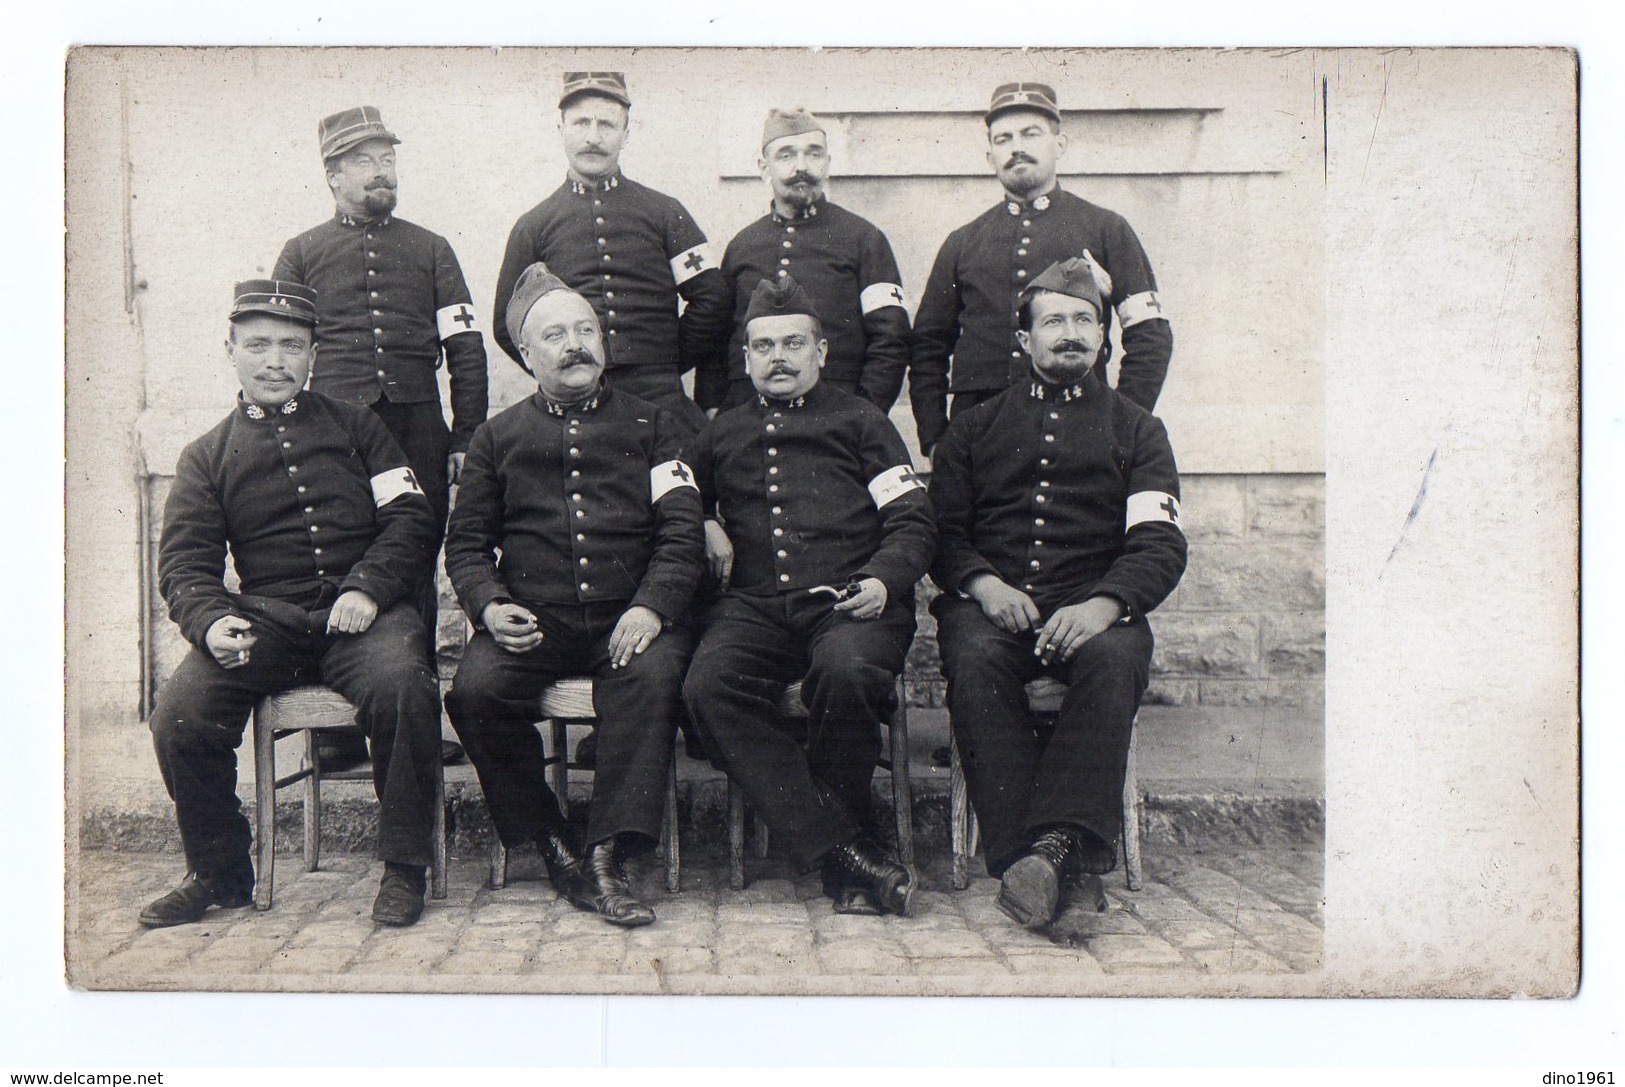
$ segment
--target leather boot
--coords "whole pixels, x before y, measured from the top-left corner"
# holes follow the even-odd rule
[[[824,862],[826,866],[826,888],[855,888],[868,897],[882,912],[888,911],[907,916],[916,883],[916,875],[876,842],[861,835],[827,852]],[[843,904],[842,897],[836,896],[837,907]],[[853,905],[855,900],[847,899],[845,905]],[[861,912],[855,908],[847,912]]]
[[[188,872],[182,883],[175,889],[146,906],[139,915],[139,923],[150,928],[169,927],[199,921],[211,905],[226,909],[238,909],[251,905],[253,900],[254,874],[251,862],[245,857],[221,873]]]
[[[1041,834],[1034,840],[1028,851],[1005,870],[996,903],[999,909],[1018,923],[1030,928],[1042,928],[1052,921],[1060,905],[1063,889],[1078,879],[1081,848],[1076,829],[1067,827],[1056,827]]]
[[[559,895],[576,908],[589,911],[595,910],[596,893],[582,871],[580,860],[566,827],[547,827],[537,835],[536,841],[548,874],[549,881]]]
[[[632,895],[627,878],[616,855],[615,840],[611,837],[590,846],[581,866],[584,874],[596,893],[592,908],[608,922],[627,927],[635,927],[650,924],[656,919],[654,911]]]
[[[840,914],[878,916],[882,913],[881,907],[868,889],[851,883],[845,869],[835,858],[835,853],[831,851],[825,855],[822,865],[822,882],[824,894],[832,900],[834,913]]]
[[[426,866],[386,862],[384,875],[372,909],[372,918],[377,923],[393,927],[403,927],[413,925],[423,913],[426,884]]]

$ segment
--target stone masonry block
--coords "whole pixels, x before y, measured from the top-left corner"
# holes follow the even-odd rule
[[[1324,561],[1319,544],[1305,541],[1294,544],[1215,544],[1192,547],[1177,601],[1180,611],[1238,611],[1254,613],[1323,610],[1325,597]]]
[[[1197,614],[1173,612],[1159,615],[1155,628],[1156,643],[1152,666],[1154,673],[1163,678],[1220,676],[1245,677],[1256,675],[1258,665],[1259,621],[1254,616]]]
[[[1324,478],[1317,475],[1266,475],[1249,477],[1248,491],[1247,527],[1249,537],[1259,541],[1275,539],[1321,539],[1324,534]]]
[[[1247,522],[1247,477],[1236,475],[1193,475],[1182,477],[1180,511],[1184,529],[1188,537],[1194,540],[1240,540],[1245,534]]]
[[[1262,653],[1265,670],[1269,675],[1294,678],[1323,676],[1325,669],[1325,621],[1323,611],[1272,614],[1264,617],[1262,631]]]
[[[1203,705],[1224,706],[1270,706],[1279,708],[1308,709],[1324,706],[1324,682],[1321,678],[1298,680],[1229,679],[1204,679],[1199,681],[1198,702]]]

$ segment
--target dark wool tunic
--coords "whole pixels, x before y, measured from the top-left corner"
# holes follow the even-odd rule
[[[1017,341],[1017,297],[1023,288],[1053,263],[1088,254],[1110,281],[1099,283],[1122,325],[1123,350],[1117,389],[1131,400],[1151,411],[1163,384],[1172,350],[1172,331],[1162,311],[1152,267],[1133,229],[1123,217],[1058,188],[1028,203],[1009,197],[948,236],[937,255],[917,312],[910,378],[911,398],[922,444],[930,447],[947,427],[946,393],[998,390],[1025,379],[1031,363]],[[1108,331],[1112,314],[1103,315]]]
[[[317,290],[316,360],[310,388],[334,398],[370,405],[383,397],[394,403],[440,402],[436,373],[443,353],[449,371],[453,421],[452,450],[464,451],[475,427],[484,421],[488,406],[486,353],[462,271],[446,239],[412,223],[391,216],[367,223],[341,214],[288,241],[277,262],[273,277],[295,281]]]
[[[593,305],[602,327],[608,367],[647,366],[671,367],[683,373],[701,363],[726,328],[728,313],[725,289],[707,238],[678,201],[618,174],[592,186],[570,180],[518,220],[510,233],[498,277],[494,307],[496,340],[516,362],[522,361],[502,319],[517,281],[525,268],[538,260]],[[678,296],[687,303],[679,319]]]
[[[760,281],[792,276],[809,294],[830,346],[821,381],[861,395],[884,411],[889,410],[901,387],[910,351],[909,325],[897,263],[885,235],[870,222],[828,201],[820,201],[794,220],[772,212],[743,229],[729,244],[722,262],[722,277],[728,288],[732,327],[725,354],[716,365],[722,381],[696,385],[696,398],[703,407],[717,407],[728,383],[734,385],[733,403],[741,403],[754,394],[744,367],[744,321],[751,293]]]
[[[957,417],[937,447],[930,490],[938,518],[939,544],[931,575],[944,592],[960,592],[974,575],[989,572],[1029,594],[1046,618],[1057,609],[1100,594],[1115,597],[1136,617],[1154,609],[1177,585],[1186,563],[1186,540],[1178,519],[1179,477],[1163,423],[1099,381],[1084,380],[1073,386],[1053,386],[1031,378]]]
[[[884,414],[865,399],[821,383],[798,399],[784,404],[759,398],[717,415],[699,438],[693,460],[706,510],[720,514],[735,550],[731,589],[736,592],[769,595],[875,576],[885,584],[891,601],[903,600],[930,565],[935,535],[930,501],[898,433]]]
[[[384,611],[418,584],[431,568],[438,537],[429,504],[395,441],[371,410],[304,391],[278,410],[264,410],[241,402],[232,414],[182,451],[166,506],[159,561],[160,590],[186,639],[202,650],[208,628],[227,614],[242,614],[243,600],[225,590],[223,578],[228,545],[244,594],[282,602],[307,612],[330,606],[343,591],[362,590]]]
[[[565,408],[550,403],[539,393],[497,415],[477,430],[469,451],[446,538],[446,569],[465,611],[476,624],[491,601],[511,600],[528,605],[605,603],[648,606],[670,621],[680,618],[698,584],[703,562],[703,536],[699,494],[680,454],[684,436],[674,416],[642,399],[606,388],[585,403]]]

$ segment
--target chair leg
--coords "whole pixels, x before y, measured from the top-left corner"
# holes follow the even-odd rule
[[[969,882],[970,832],[969,824],[971,816],[968,803],[967,788],[961,764],[957,743],[951,740],[950,799],[950,840],[952,856],[952,884],[955,890],[964,890]]]
[[[490,860],[489,883],[492,890],[501,890],[506,886],[508,857],[507,851],[500,839],[493,831],[493,840],[490,852]]]
[[[890,752],[892,796],[899,858],[906,866],[913,866],[914,860],[911,778],[909,760],[908,712],[903,681],[900,675],[897,682],[898,705],[890,727]]]
[[[302,732],[306,747],[306,757],[311,771],[303,783],[303,853],[306,872],[316,872],[319,868],[321,824],[320,785],[321,773],[318,744],[315,730],[305,728]]]
[[[1142,800],[1137,780],[1136,728],[1131,733],[1126,768],[1123,799],[1124,832],[1123,837],[1124,861],[1126,882],[1129,890],[1137,891],[1141,888],[1143,876],[1140,838],[1141,810]]]
[[[556,795],[561,813],[567,821],[570,815],[570,804],[568,792],[568,765],[570,754],[567,744],[568,738],[566,723],[559,719],[550,719],[549,724],[549,733],[552,753],[554,760],[548,769],[551,787]]]
[[[445,899],[447,895],[447,873],[448,861],[446,791],[443,764],[437,759],[435,769],[435,782],[432,830],[433,869],[431,887],[431,897],[435,899]]]
[[[272,901],[275,833],[275,758],[273,730],[269,727],[263,727],[256,709],[253,728],[255,770],[256,816],[256,883],[254,896],[256,910],[269,910]]]
[[[730,779],[727,784],[729,857],[729,885],[734,891],[743,890],[745,886],[744,853],[744,797],[738,786]]]
[[[676,742],[674,738],[667,781],[663,833],[666,871],[666,885],[669,893],[676,894],[680,892],[680,838],[678,820],[677,760]]]

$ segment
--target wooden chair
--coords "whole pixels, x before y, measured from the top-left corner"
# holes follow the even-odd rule
[[[979,847],[979,830],[975,813],[968,800],[968,792],[957,745],[955,741],[951,748],[950,801],[950,837],[952,852],[952,882],[956,890],[964,889],[969,884],[969,860]],[[1135,892],[1141,888],[1143,874],[1140,843],[1141,797],[1137,781],[1137,726],[1131,729],[1122,800],[1123,816],[1122,856],[1127,887]],[[1030,711],[1038,716],[1058,714],[1068,688],[1058,680],[1045,676],[1026,685],[1026,693]]]
[[[319,864],[321,815],[320,788],[323,780],[372,781],[371,768],[326,772],[321,769],[316,733],[323,730],[357,729],[354,706],[330,688],[314,685],[294,688],[259,700],[253,715],[257,831],[256,838],[257,868],[255,907],[267,911],[272,904],[275,837],[275,794],[284,787],[303,781],[303,853],[306,871],[316,871]],[[446,898],[447,841],[444,770],[437,756],[435,763],[435,795],[433,805],[433,856],[431,894],[434,899]],[[276,773],[275,739],[298,732],[304,735],[302,768],[280,779]]]
[[[571,677],[553,684],[544,690],[539,701],[539,727],[543,726],[547,744],[545,761],[551,789],[556,794],[565,818],[569,817],[568,770],[591,770],[589,766],[571,761],[567,727],[571,725],[595,725],[599,717],[592,700],[592,679],[585,677]],[[677,805],[676,742],[675,736],[667,782],[661,846],[665,855],[667,890],[674,894],[680,892],[680,852]],[[506,886],[508,852],[494,833],[490,864],[490,885],[494,890]]]
[[[888,748],[877,765],[890,773],[898,852],[903,863],[913,866],[914,857],[906,693],[903,674],[896,677],[897,708],[889,724]],[[727,784],[730,885],[735,891],[745,888],[745,800],[742,792],[730,776]],[[798,682],[787,687],[781,699],[779,708],[785,719],[807,719],[810,713],[801,698],[802,684]],[[767,856],[769,837],[766,825],[758,818],[754,827],[756,854],[759,858]]]

